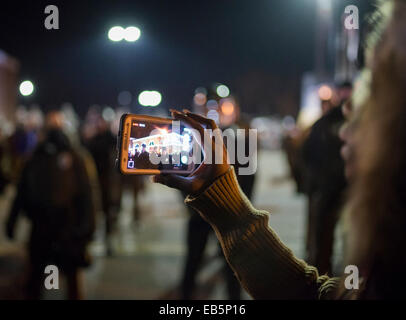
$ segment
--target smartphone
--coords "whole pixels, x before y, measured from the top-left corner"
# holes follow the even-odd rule
[[[144,115],[124,114],[121,118],[119,131],[117,139],[117,145],[118,157],[116,162],[122,174],[152,175],[164,173],[190,174],[194,170],[196,165],[193,161],[193,147],[196,142],[191,130],[186,124],[172,119],[155,117]]]

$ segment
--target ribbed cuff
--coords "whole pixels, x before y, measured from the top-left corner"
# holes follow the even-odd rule
[[[232,228],[243,220],[245,221],[250,218],[254,219],[259,215],[264,215],[264,213],[254,208],[239,186],[235,172],[233,167],[230,167],[229,171],[220,177],[203,192],[195,197],[190,195],[185,199],[185,203],[200,213],[204,219],[214,226],[223,229],[228,229]]]
[[[291,250],[284,245],[273,230],[268,227],[268,212],[256,210],[241,190],[238,184],[234,169],[232,168],[226,173],[220,177],[202,193],[196,197],[188,196],[184,202],[195,209],[205,219],[211,224],[222,246],[225,256],[231,267],[246,290],[256,299],[312,299],[321,298],[328,295],[331,290],[327,287],[319,293],[318,289],[327,281],[329,277],[318,277],[317,270],[294,256]]]

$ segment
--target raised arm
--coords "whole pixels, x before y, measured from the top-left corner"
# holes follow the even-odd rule
[[[336,278],[330,279],[326,276],[319,276],[317,269],[307,264],[294,256],[291,250],[284,245],[274,231],[268,226],[269,214],[264,211],[256,210],[240,189],[233,168],[228,164],[203,164],[189,177],[184,177],[173,175],[163,175],[155,176],[155,181],[190,193],[184,202],[199,212],[201,216],[211,224],[220,242],[227,260],[242,285],[253,298],[258,299],[320,299],[333,298],[335,289],[340,281]],[[189,113],[181,113],[173,112],[174,117],[189,122],[195,129],[204,134],[201,128],[202,121],[206,127],[214,128],[215,124],[208,119]]]

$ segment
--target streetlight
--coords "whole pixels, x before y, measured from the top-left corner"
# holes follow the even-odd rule
[[[133,42],[137,41],[140,37],[141,33],[140,29],[134,26],[130,26],[124,29],[122,26],[115,26],[110,29],[108,33],[108,37],[111,41],[115,42],[119,42],[120,41],[125,40],[128,42]]]
[[[154,107],[160,104],[162,100],[162,95],[157,91],[143,91],[139,94],[138,98],[138,102],[143,106],[150,106]]]
[[[19,87],[19,92],[20,90],[21,95],[26,96],[28,96],[32,94],[34,90],[34,86],[32,82],[28,80],[26,80],[22,82]]]
[[[120,26],[115,26],[111,28],[108,33],[108,38],[112,41],[117,42],[123,40],[124,36],[124,29]]]
[[[139,28],[132,26],[130,26],[125,29],[124,39],[129,42],[134,42],[138,40],[140,38],[141,32]]]
[[[230,93],[230,92],[229,88],[225,85],[219,85],[218,87],[217,85],[216,91],[219,97],[224,98],[228,97]]]

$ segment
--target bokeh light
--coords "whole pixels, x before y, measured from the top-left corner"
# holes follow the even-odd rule
[[[115,26],[111,28],[108,33],[108,38],[112,41],[117,42],[123,40],[126,34],[124,28],[123,28],[120,26]]]
[[[235,109],[234,104],[230,101],[225,101],[221,106],[221,112],[226,116],[230,116],[234,113]]]
[[[201,93],[196,93],[194,97],[194,103],[197,105],[204,105],[206,103],[207,99],[205,94]]]
[[[323,85],[319,88],[318,93],[321,100],[326,101],[331,99],[333,94],[332,90],[329,86],[325,85]]]
[[[157,91],[144,91],[140,93],[138,97],[138,102],[143,106],[154,106],[152,107],[159,105],[161,102],[162,98],[161,94]]]
[[[215,121],[216,124],[218,124],[220,119],[219,114],[216,110],[209,110],[207,113],[206,117]]]
[[[19,92],[20,90],[21,95],[26,96],[28,96],[32,94],[34,90],[34,86],[32,82],[28,80],[26,80],[21,83],[19,87]]]
[[[195,94],[201,93],[205,95],[206,97],[207,95],[207,89],[204,87],[199,87],[195,89]]]
[[[124,106],[130,105],[132,100],[132,94],[128,91],[123,91],[121,92],[120,92],[117,98],[119,105]]]
[[[105,107],[102,112],[102,116],[105,121],[110,122],[114,120],[116,115],[114,109],[113,109],[110,107]]]
[[[141,32],[139,28],[132,26],[128,27],[124,30],[124,39],[129,42],[134,42],[138,40],[140,38]]]
[[[216,100],[212,99],[212,100],[207,101],[206,107],[209,109],[218,109],[218,102]]]
[[[218,95],[218,96],[224,98],[229,96],[230,92],[229,88],[227,86],[223,85],[219,85],[219,87],[218,85],[216,91]]]

